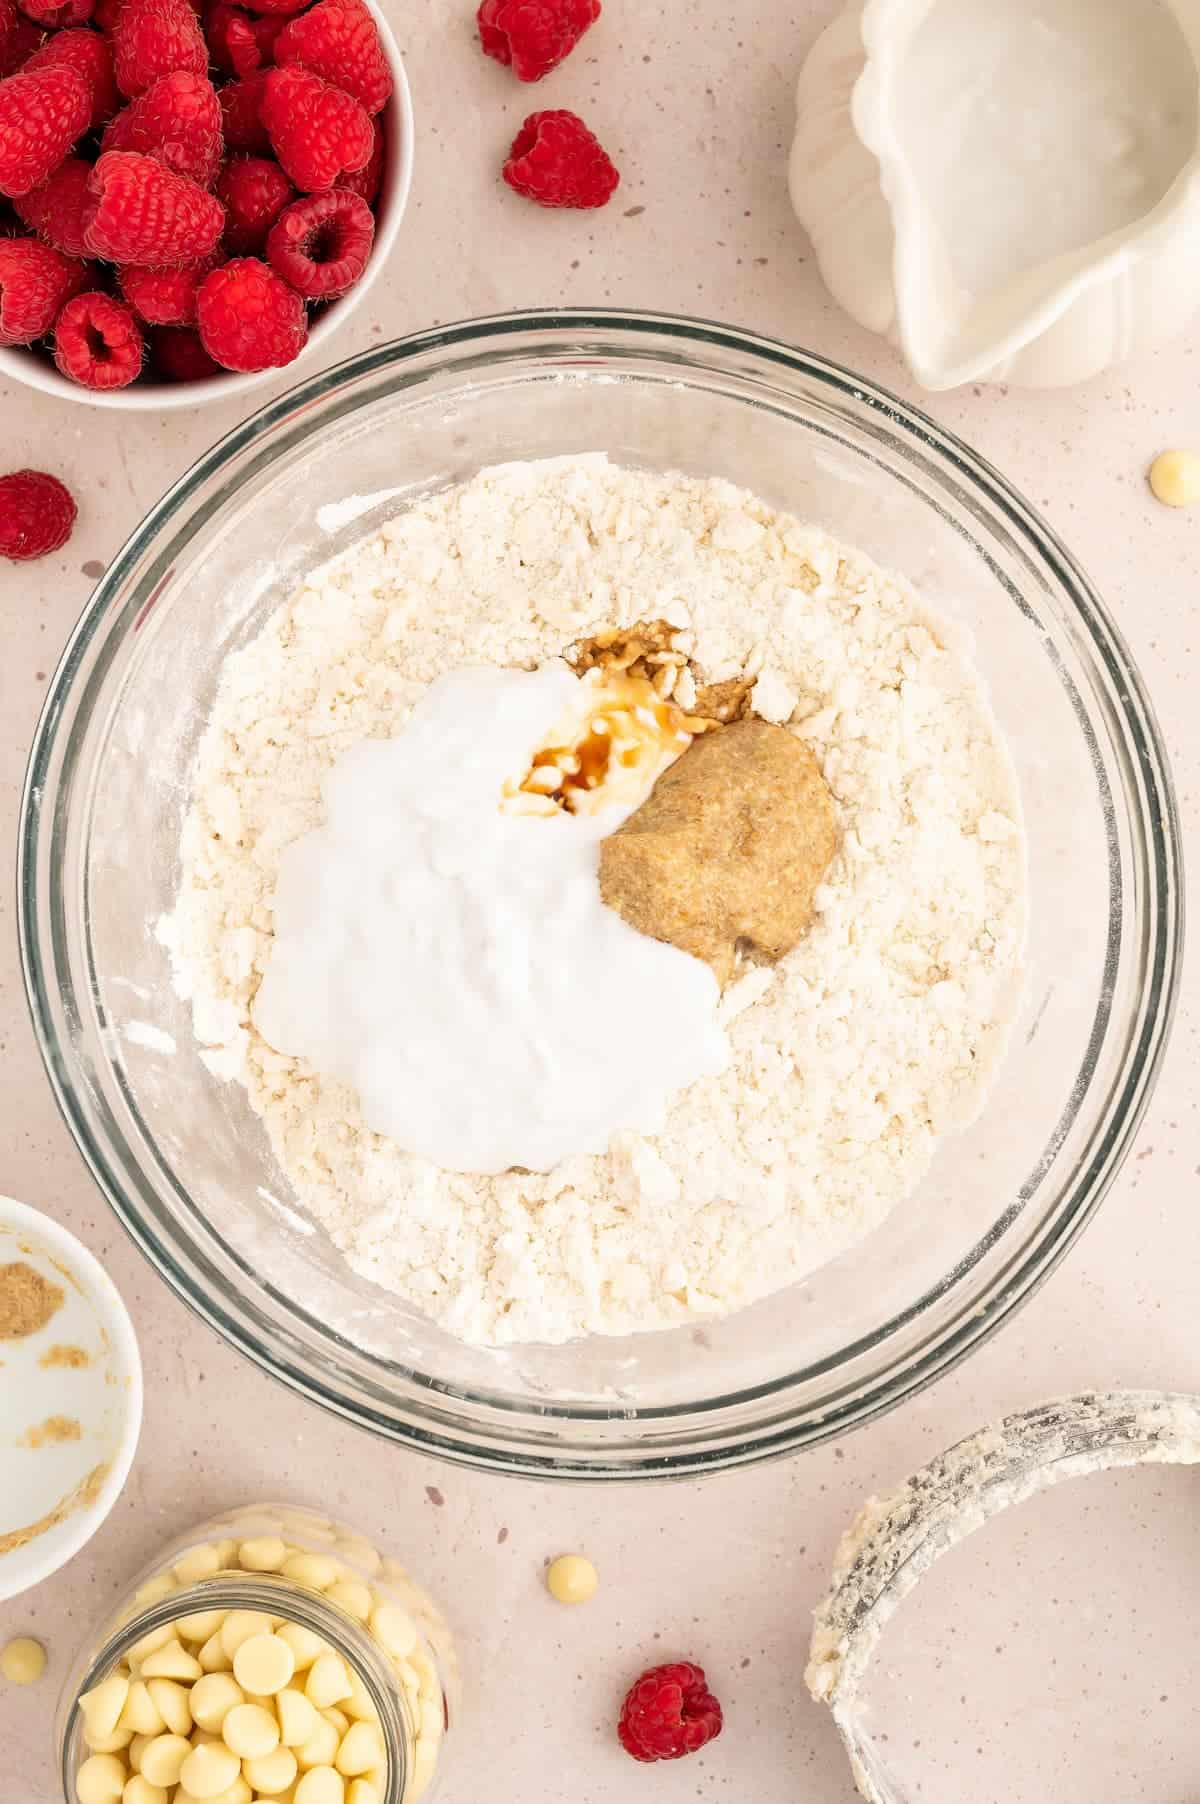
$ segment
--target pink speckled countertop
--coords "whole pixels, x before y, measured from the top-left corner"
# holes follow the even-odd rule
[[[698,1484],[619,1491],[553,1488],[467,1475],[367,1438],[286,1393],[235,1356],[172,1297],[109,1217],[58,1119],[29,1028],[18,965],[11,880],[0,886],[0,1189],[55,1213],[103,1259],[130,1304],[146,1361],[147,1407],[140,1452],[126,1493],[83,1557],[37,1590],[0,1608],[0,1637],[33,1632],[49,1646],[50,1673],[32,1692],[0,1686],[0,1799],[7,1804],[54,1804],[52,1728],[56,1691],[74,1646],[134,1566],[187,1522],[239,1499],[281,1494],[343,1514],[403,1552],[461,1626],[472,1704],[444,1795],[450,1804],[572,1798],[579,1804],[700,1798],[843,1804],[853,1793],[831,1722],[802,1692],[809,1611],[823,1589],[836,1536],[862,1499],[988,1418],[1055,1393],[1104,1384],[1200,1390],[1196,984],[1188,983],[1165,1071],[1135,1153],[1094,1226],[1033,1303],[965,1366],[915,1402],[839,1444],[774,1467]],[[900,362],[831,306],[788,205],[784,179],[794,77],[833,0],[645,7],[608,0],[603,23],[536,101],[472,48],[470,0],[387,1],[413,79],[419,154],[411,211],[389,269],[329,351],[328,361],[433,322],[538,303],[619,303],[706,315],[790,338],[911,393]],[[1143,470],[1164,445],[1200,441],[1200,356],[1189,342],[1072,393],[964,392],[924,403],[983,452],[1040,506],[1096,578],[1139,661],[1165,730],[1193,852],[1200,762],[1196,701],[1200,514],[1169,514],[1150,499]],[[79,525],[66,551],[30,567],[0,566],[0,865],[11,871],[24,758],[50,670],[94,580],[162,489],[248,410],[236,403],[164,417],[105,415],[0,385],[1,465],[58,470],[81,497]],[[493,175],[525,109],[574,104],[596,124],[625,174],[616,202],[600,215],[537,213],[500,188]],[[650,1773],[627,1762],[606,1728],[623,1679],[668,1650],[702,1660],[728,1707],[728,1733],[700,1759]],[[1160,1577],[1197,1578],[1165,1531],[1184,1509],[1195,1523],[1196,1482],[1164,1489],[1161,1513],[1116,1512],[1097,1545],[1119,1570],[1144,1555]],[[991,1721],[960,1664],[946,1691],[958,1723],[938,1796],[990,1798],[976,1767]],[[589,1608],[565,1613],[539,1586],[544,1556],[585,1547],[602,1567],[602,1594]],[[1048,1769],[1071,1734],[1069,1683],[1055,1705],[1019,1720]],[[1070,1613],[1061,1660],[1091,1655],[1119,1630],[1100,1593],[1094,1612]],[[1037,1604],[1029,1566],[1014,1586],[999,1568],[971,1594],[1011,1613]],[[1140,1707],[1128,1727],[1152,1775],[1167,1759],[1168,1730]],[[1200,1794],[1200,1743],[1191,1740],[1190,1767],[1141,1795],[1173,1801]],[[1084,1736],[1072,1753],[1095,1801],[1116,1797]],[[1074,1520],[1058,1508],[1046,1520],[1065,1561]],[[953,1650],[958,1610],[948,1611],[939,1644]],[[1020,1568],[1027,1536],[1003,1543]]]

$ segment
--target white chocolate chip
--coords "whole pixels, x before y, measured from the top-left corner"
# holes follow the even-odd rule
[[[351,1666],[347,1670],[352,1693],[342,1706],[345,1715],[353,1720],[378,1723],[378,1711],[358,1672]]]
[[[231,1674],[223,1673],[205,1674],[191,1689],[189,1701],[192,1716],[200,1728],[214,1734],[220,1734],[230,1711],[245,1701],[243,1692]]]
[[[189,1742],[181,1736],[168,1734],[151,1739],[142,1750],[140,1770],[142,1776],[151,1784],[169,1788],[178,1784],[183,1764],[192,1750]]]
[[[309,1668],[322,1652],[327,1651],[327,1644],[311,1630],[299,1624],[285,1623],[278,1631],[279,1636],[292,1650],[295,1662],[295,1671],[300,1672]]]
[[[280,1729],[275,1717],[265,1705],[254,1703],[242,1703],[231,1709],[225,1718],[222,1730],[222,1736],[226,1746],[242,1759],[260,1759],[273,1752],[280,1742]]]
[[[284,1563],[282,1569],[284,1576],[303,1586],[321,1591],[338,1580],[344,1574],[340,1562],[328,1555],[298,1553],[290,1556]]]
[[[263,1612],[257,1611],[236,1609],[229,1612],[220,1630],[220,1640],[226,1654],[232,1659],[243,1642],[254,1636],[272,1632],[273,1626],[270,1616]]]
[[[273,1696],[287,1687],[294,1674],[295,1666],[294,1654],[288,1644],[273,1633],[251,1636],[239,1646],[233,1657],[234,1676],[245,1691],[260,1696]]]
[[[351,1783],[346,1794],[346,1804],[383,1804],[383,1792],[373,1785],[365,1778],[356,1778]]]
[[[92,1736],[84,1729],[84,1740],[90,1752],[100,1754],[115,1754],[124,1751],[131,1742],[133,1731],[126,1729],[118,1729],[108,1736]]]
[[[176,1562],[173,1570],[180,1585],[190,1585],[214,1576],[222,1568],[222,1551],[217,1545],[203,1544],[191,1550]]]
[[[318,1716],[316,1730],[307,1741],[296,1748],[298,1764],[303,1770],[332,1764],[336,1754],[340,1739],[337,1729],[323,1718]]]
[[[309,1741],[317,1732],[321,1719],[316,1708],[304,1694],[292,1687],[281,1692],[275,1700],[283,1744],[290,1747],[298,1747]]]
[[[93,1755],[80,1766],[75,1781],[78,1804],[119,1804],[125,1786],[127,1774],[124,1764],[112,1755]]]
[[[134,1602],[140,1606],[147,1607],[172,1594],[177,1588],[173,1578],[168,1574],[160,1574],[140,1586],[134,1593]]]
[[[341,1775],[331,1766],[318,1766],[305,1773],[298,1782],[294,1796],[294,1804],[344,1804],[345,1794],[345,1784]]]
[[[374,1725],[364,1722],[356,1722],[349,1727],[342,1740],[334,1761],[335,1770],[347,1777],[361,1776],[386,1761],[386,1749],[380,1730]]]
[[[255,1792],[266,1794],[276,1794],[284,1792],[295,1781],[298,1771],[298,1763],[294,1752],[289,1748],[280,1745],[268,1755],[259,1758],[246,1760],[243,1766],[243,1774]]]
[[[193,1747],[183,1764],[180,1774],[180,1784],[195,1798],[204,1800],[216,1798],[230,1787],[241,1774],[240,1756],[219,1741]]]
[[[1200,502],[1200,453],[1184,450],[1169,450],[1156,458],[1149,471],[1149,481],[1156,498],[1165,505],[1176,508],[1188,507]]]
[[[226,1651],[221,1636],[219,1629],[200,1647],[197,1657],[203,1673],[232,1672],[232,1659]]]
[[[162,1732],[167,1725],[153,1698],[146,1682],[138,1678],[129,1684],[127,1694],[118,1722],[120,1728],[129,1730],[131,1734],[144,1734],[152,1736]]]
[[[182,1641],[190,1643],[204,1643],[219,1631],[228,1613],[225,1609],[218,1609],[195,1612],[177,1619],[174,1625],[176,1634]]]
[[[188,1735],[194,1726],[190,1702],[190,1690],[175,1680],[154,1677],[145,1683],[150,1698],[166,1729],[175,1734]],[[202,1677],[198,1684],[205,1682]]]
[[[552,1562],[546,1573],[546,1585],[551,1595],[560,1603],[571,1605],[587,1602],[595,1595],[599,1584],[599,1576],[593,1563],[581,1554],[563,1555]]]
[[[134,1774],[127,1782],[121,1796],[121,1804],[168,1804],[169,1794],[166,1788],[153,1785],[138,1774]]]
[[[390,1655],[398,1659],[406,1659],[417,1643],[417,1631],[411,1617],[400,1606],[385,1602],[377,1606],[370,1616],[370,1627],[376,1638]]]
[[[197,1680],[202,1676],[203,1670],[199,1662],[193,1654],[187,1651],[176,1638],[147,1656],[141,1663],[140,1671],[143,1678],[159,1677],[190,1682]]]
[[[285,1543],[278,1537],[264,1536],[243,1541],[237,1551],[238,1564],[245,1570],[257,1572],[276,1572],[283,1566],[289,1551]]]
[[[18,1637],[9,1642],[0,1653],[0,1676],[10,1683],[21,1685],[34,1684],[41,1676],[46,1666],[46,1654],[41,1644],[30,1637]]]
[[[130,1690],[130,1678],[119,1672],[111,1675],[79,1698],[79,1707],[84,1720],[84,1732],[90,1746],[93,1739],[102,1740],[112,1735],[116,1729]]]
[[[359,1581],[348,1579],[340,1579],[326,1589],[327,1600],[336,1604],[359,1622],[366,1622],[371,1615],[374,1601],[371,1590]]]
[[[131,1664],[136,1666],[152,1653],[169,1644],[174,1638],[174,1631],[171,1624],[163,1624],[158,1628],[148,1632],[136,1642],[130,1650],[128,1657]]]
[[[330,1651],[320,1655],[309,1671],[305,1686],[306,1695],[319,1708],[323,1709],[333,1705],[350,1696],[352,1691],[344,1662],[336,1653]]]

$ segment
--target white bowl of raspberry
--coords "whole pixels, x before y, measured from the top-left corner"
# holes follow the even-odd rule
[[[14,35],[0,39],[0,378],[93,406],[161,411],[230,397],[262,385],[324,344],[365,296],[392,248],[408,201],[414,146],[411,94],[396,40],[373,0],[214,0],[200,18],[187,0],[69,0],[76,16],[47,34],[22,12]],[[35,114],[51,124],[36,136],[21,126]]]

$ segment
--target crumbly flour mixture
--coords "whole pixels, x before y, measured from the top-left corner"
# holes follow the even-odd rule
[[[474,1343],[546,1341],[659,1328],[741,1307],[802,1277],[867,1234],[923,1177],[941,1135],[978,1113],[1020,995],[1025,903],[1024,847],[1013,773],[974,669],[909,587],[864,557],[724,482],[623,470],[593,456],[497,467],[413,507],[319,571],[229,663],[199,757],[194,803],[184,827],[181,899],[166,931],[211,1070],[245,1086],[302,1208],[326,1228],[353,1268]],[[249,1016],[270,944],[275,878],[283,848],[319,819],[321,776],[356,741],[394,734],[429,681],[463,664],[534,667],[604,629],[658,619],[671,622],[707,682],[754,673],[753,709],[809,741],[837,803],[841,841],[807,938],[774,968],[752,967],[725,992],[721,1005],[734,1053],[730,1069],[679,1094],[658,1137],[620,1136],[606,1156],[570,1158],[547,1175],[451,1176],[364,1128],[354,1094],[264,1044]],[[629,1035],[654,997],[629,996]]]

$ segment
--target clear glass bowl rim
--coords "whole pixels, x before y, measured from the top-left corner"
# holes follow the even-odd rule
[[[260,1368],[336,1414],[425,1453],[474,1467],[538,1478],[615,1479],[683,1477],[754,1463],[826,1441],[893,1408],[965,1358],[1036,1292],[1093,1216],[1120,1168],[1149,1101],[1169,1036],[1179,988],[1184,922],[1181,839],[1172,777],[1153,707],[1121,634],[1085,573],[1055,533],[1007,480],[955,435],[896,395],[811,352],[716,322],[648,311],[579,308],[530,310],[483,317],[416,333],[358,354],[298,384],[229,432],[171,486],[112,560],[80,617],[51,680],[34,736],[20,808],[17,869],[19,949],[35,1034],[60,1111],[107,1203],[158,1272],[190,1308]],[[71,689],[94,644],[102,649],[122,584],[161,533],[224,464],[254,444],[258,461],[290,423],[292,428],[335,391],[392,369],[399,384],[502,358],[518,339],[525,356],[539,348],[601,362],[605,355],[651,355],[710,374],[742,374],[748,361],[786,387],[789,375],[878,413],[888,429],[938,464],[1044,565],[1070,602],[1110,694],[1111,724],[1120,741],[1144,914],[1143,986],[1134,1031],[1123,1051],[1124,1079],[1093,1142],[1092,1155],[1041,1230],[991,1277],[987,1293],[959,1311],[946,1328],[821,1406],[770,1411],[734,1439],[720,1433],[724,1412],[785,1397],[788,1390],[849,1358],[869,1354],[918,1317],[979,1263],[995,1238],[995,1228],[936,1286],[839,1358],[727,1396],[633,1412],[640,1427],[624,1444],[574,1432],[630,1419],[629,1406],[533,1403],[449,1391],[426,1373],[402,1371],[418,1395],[405,1398],[403,1421],[325,1383],[312,1360],[304,1371],[290,1358],[286,1335],[267,1323],[258,1332],[253,1304],[208,1290],[159,1237],[96,1136],[71,1078],[71,1049],[61,1046],[51,1004],[62,898],[56,863],[52,880],[53,921],[42,919],[37,894],[40,843],[63,836],[62,809],[49,806],[59,731],[72,723]],[[489,1421],[469,1426],[446,1410],[449,1402],[487,1410]]]

